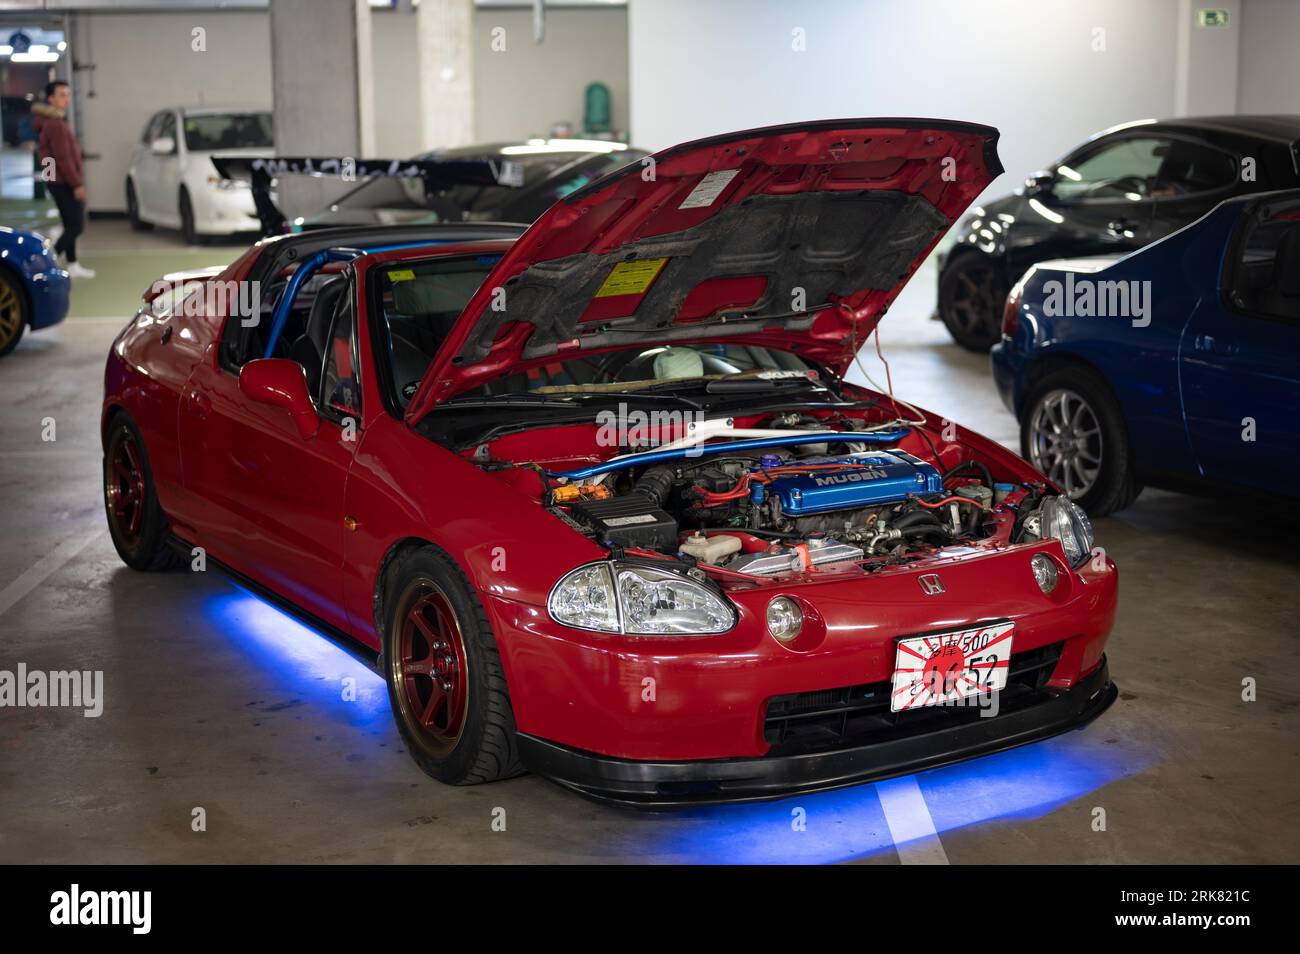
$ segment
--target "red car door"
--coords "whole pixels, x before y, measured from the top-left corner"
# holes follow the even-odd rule
[[[249,400],[240,390],[237,374],[206,362],[192,374],[181,403],[181,440],[185,486],[204,503],[194,522],[199,540],[216,557],[336,628],[350,630],[342,594],[344,489],[360,434],[359,397],[356,385],[356,346],[349,287],[337,298],[332,314],[312,312],[315,323],[328,332],[318,334],[320,365],[303,362],[321,418],[315,435],[304,439],[286,411]]]

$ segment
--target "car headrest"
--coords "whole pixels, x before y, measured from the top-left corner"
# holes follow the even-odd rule
[[[1278,292],[1288,297],[1300,296],[1300,223],[1287,228],[1279,242],[1274,262],[1273,283]]]
[[[304,336],[310,339],[320,353],[324,355],[330,330],[330,322],[340,297],[346,288],[346,281],[342,275],[324,283],[318,289],[309,314],[304,332]]]
[[[700,377],[703,373],[703,359],[697,351],[688,348],[670,347],[654,357],[653,365],[655,379],[670,379]]]

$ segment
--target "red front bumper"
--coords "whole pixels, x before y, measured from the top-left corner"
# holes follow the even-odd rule
[[[765,758],[772,750],[770,725],[765,738],[768,704],[774,697],[883,683],[891,679],[898,637],[961,629],[1003,619],[1015,622],[1013,657],[1036,650],[1051,651],[1053,662],[1041,676],[1039,690],[1057,696],[1097,673],[1117,605],[1117,572],[1104,558],[1073,573],[1060,561],[1061,581],[1051,596],[1041,593],[1029,568],[1032,555],[1042,551],[1061,561],[1060,545],[1050,541],[1031,547],[965,556],[915,569],[896,567],[867,576],[831,574],[803,584],[770,584],[727,592],[739,611],[739,624],[726,635],[685,638],[626,638],[573,630],[551,621],[545,608],[484,594],[503,654],[517,726],[520,734],[578,752],[621,760],[660,762]],[[795,597],[805,610],[805,630],[792,648],[784,647],[765,631],[765,605],[778,594]],[[939,572],[947,592],[927,597],[916,577]]]

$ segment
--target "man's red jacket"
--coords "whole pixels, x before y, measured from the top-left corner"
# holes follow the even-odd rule
[[[81,150],[62,112],[44,103],[33,105],[32,112],[34,116],[33,125],[39,134],[39,153],[42,158],[54,158],[54,177],[50,182],[74,188],[84,185]]]

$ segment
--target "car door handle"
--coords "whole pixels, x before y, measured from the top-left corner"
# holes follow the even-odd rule
[[[202,417],[206,417],[212,408],[211,399],[204,394],[195,389],[190,389],[187,395],[187,400],[195,416]]]
[[[1210,335],[1197,335],[1193,342],[1195,350],[1208,353],[1223,355],[1234,355],[1238,349],[1232,343],[1218,339]]]

